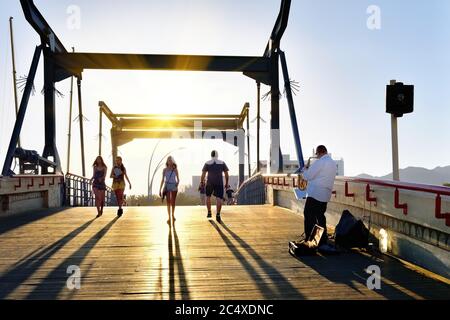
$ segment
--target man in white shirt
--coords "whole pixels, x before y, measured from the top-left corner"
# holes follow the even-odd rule
[[[325,214],[327,207],[327,203],[330,201],[331,197],[337,170],[335,162],[328,154],[327,148],[322,145],[317,147],[316,154],[317,159],[310,167],[308,163],[303,174],[304,178],[308,181],[307,191],[308,195],[304,209],[304,220],[305,234],[308,239],[311,234],[315,224],[316,224],[324,228],[324,232],[319,245],[320,246],[327,245],[328,236],[326,230],[326,219]]]

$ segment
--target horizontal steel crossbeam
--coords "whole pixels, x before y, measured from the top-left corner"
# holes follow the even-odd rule
[[[62,68],[67,70],[75,74],[79,74],[86,69],[134,70],[168,70],[191,71],[241,72],[270,73],[270,60],[265,57],[237,56],[216,56],[194,55],[174,55],[140,54],[121,54],[99,53],[55,53],[53,56],[54,62]]]
[[[237,130],[239,123],[239,119],[200,119],[179,119],[176,118],[172,119],[123,119],[119,120],[119,127],[126,129],[146,129],[151,130],[168,129],[175,130],[181,128],[194,128],[196,124],[201,123],[202,128],[206,130]]]

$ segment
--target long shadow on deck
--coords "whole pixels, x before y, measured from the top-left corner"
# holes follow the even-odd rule
[[[26,299],[40,299],[44,298],[47,300],[51,300],[56,299],[59,294],[66,286],[66,281],[68,277],[67,272],[67,268],[71,265],[80,266],[88,254],[103,237],[112,227],[116,222],[120,218],[116,217],[95,234],[87,241],[75,252],[64,260],[56,267],[36,286],[32,292],[30,292]],[[86,274],[87,270],[83,270],[81,274]]]
[[[176,230],[174,223],[173,225],[169,225],[168,247],[169,257],[169,299],[172,300],[176,299],[175,280],[176,280],[175,273],[175,263],[179,282],[179,287],[181,294],[182,300],[189,300],[190,296],[188,284],[185,275],[185,271],[183,263],[183,260],[180,248],[179,239]],[[175,254],[173,248],[173,244],[175,244]]]
[[[56,214],[66,210],[68,208],[56,208],[50,209],[37,210],[30,212],[26,212],[9,216],[3,217],[0,218],[0,236],[7,232],[29,224]]]
[[[344,284],[357,291],[363,296],[363,292],[356,288],[355,283],[359,283],[365,288],[367,284],[367,279],[371,276],[365,270],[372,265],[376,265],[380,267],[381,271],[381,289],[374,291],[387,299],[397,300],[410,299],[416,299],[415,294],[420,297],[426,299],[449,299],[450,293],[444,297],[438,295],[444,291],[450,292],[448,285],[433,279],[424,276],[406,267],[398,261],[387,256],[369,256],[359,252],[353,251],[353,252],[332,256],[311,256],[296,258],[309,267],[328,280],[336,284]]]
[[[47,261],[68,243],[89,227],[95,219],[87,222],[81,226],[67,234],[67,235],[48,246],[44,249],[37,249],[16,263],[13,268],[0,276],[0,281],[1,285],[0,290],[0,299],[4,299],[24,282],[28,279]]]
[[[277,291],[276,293],[266,281],[265,281],[261,275],[245,258],[239,251],[238,249],[221,229],[214,221],[209,221],[213,227],[214,227],[225,243],[230,251],[242,265],[250,276],[251,276],[265,299],[271,299],[288,297],[291,298],[299,299],[303,298],[302,294],[273,266],[268,263],[252,249],[250,245],[233,232],[223,223],[220,224],[240,245],[243,248],[249,253],[259,266],[270,279],[272,284],[276,287]]]

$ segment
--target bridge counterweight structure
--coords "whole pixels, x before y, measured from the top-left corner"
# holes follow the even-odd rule
[[[196,115],[192,114],[182,115],[172,115],[132,114],[114,114],[104,101],[99,101],[99,108],[100,117],[99,130],[99,138],[103,135],[102,115],[105,115],[112,124],[111,133],[112,155],[114,160],[117,156],[119,147],[136,139],[195,139],[202,138],[212,135],[216,139],[220,139],[238,148],[239,156],[239,184],[243,183],[245,179],[245,134],[244,123],[247,122],[247,131],[249,128],[249,111],[250,107],[249,102],[245,104],[240,114],[236,115]],[[250,148],[247,133],[247,151],[250,155]],[[101,153],[102,147],[102,141],[100,138],[99,143],[99,150]],[[250,163],[248,163],[249,167],[249,176],[251,176]]]
[[[279,114],[280,110],[279,67],[279,51],[280,43],[288,23],[291,0],[281,0],[280,11],[263,56],[259,57],[230,56],[174,55],[95,53],[82,53],[68,52],[53,30],[39,11],[32,0],[20,0],[26,19],[39,35],[41,39],[41,45],[44,55],[45,106],[44,110],[45,124],[45,145],[42,157],[53,160],[55,173],[62,173],[61,165],[56,143],[55,98],[55,83],[75,76],[80,89],[83,70],[88,69],[150,70],[210,71],[231,72],[239,72],[253,79],[258,83],[262,83],[271,87],[271,119],[270,123],[271,135],[271,157],[270,161],[271,167],[277,172],[282,172],[283,167],[280,144],[280,123]],[[3,175],[11,175],[10,168],[15,150],[14,148],[8,151],[3,170]],[[50,174],[48,166],[43,166],[42,174]],[[80,124],[80,133],[83,137],[82,123]],[[17,140],[15,132],[11,140]],[[28,99],[23,99],[23,103],[28,103]],[[84,149],[81,153],[84,160]],[[18,126],[18,134],[20,134],[20,126]],[[81,109],[81,96],[79,101]],[[85,167],[82,174],[85,175]]]

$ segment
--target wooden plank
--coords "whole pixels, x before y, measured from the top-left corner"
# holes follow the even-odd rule
[[[287,242],[303,232],[303,219],[290,211],[270,206],[224,207],[222,224],[206,220],[204,207],[181,207],[177,209],[177,220],[173,228],[166,223],[167,215],[165,207],[127,208],[123,217],[117,220],[114,209],[107,209],[102,219],[93,219],[96,209],[76,208],[47,213],[30,213],[24,216],[0,218],[0,299],[248,299],[450,299],[450,286],[387,256],[373,257],[358,252],[329,257],[306,257],[299,260],[292,258],[287,251]],[[369,290],[366,285],[367,274],[364,269],[373,264],[380,265],[382,272],[382,290]],[[69,276],[66,269],[72,265],[79,266],[81,273],[81,290],[69,290],[66,283]]]

